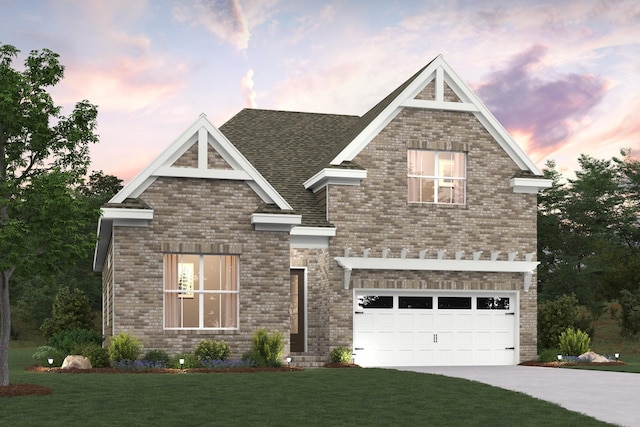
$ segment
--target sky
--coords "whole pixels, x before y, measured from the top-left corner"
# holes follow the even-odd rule
[[[204,113],[218,127],[244,108],[253,108],[361,115],[440,53],[511,134],[541,170],[550,159],[565,176],[576,170],[580,153],[607,160],[630,147],[633,157],[640,158],[640,3],[636,0],[504,0],[107,0],[0,0],[0,43],[13,45],[22,51],[13,66],[19,69],[29,51],[47,48],[59,54],[66,77],[50,91],[67,116],[77,102],[86,99],[98,106],[99,143],[91,147],[92,168],[129,181]]]

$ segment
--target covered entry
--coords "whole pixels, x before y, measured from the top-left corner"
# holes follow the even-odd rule
[[[422,366],[445,365],[509,365],[518,363],[517,334],[517,292],[454,292],[383,290],[378,289],[362,290],[355,290],[354,301],[354,345],[355,363],[362,366]]]

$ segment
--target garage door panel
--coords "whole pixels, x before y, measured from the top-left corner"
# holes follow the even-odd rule
[[[517,318],[512,313],[517,299],[511,294],[510,305],[489,305],[499,298],[485,296],[481,306],[479,298],[477,308],[474,293],[460,293],[448,298],[439,306],[439,296],[427,293],[413,294],[400,303],[400,296],[409,294],[399,291],[393,298],[393,306],[369,308],[362,306],[356,307],[354,318],[354,342],[356,363],[362,366],[479,365],[506,365],[516,363],[515,350],[506,350],[516,347]],[[458,306],[455,301],[474,301],[471,306]],[[423,300],[432,298],[434,304],[424,305]],[[367,295],[375,295],[375,291],[367,291]],[[387,291],[385,298],[392,293]]]

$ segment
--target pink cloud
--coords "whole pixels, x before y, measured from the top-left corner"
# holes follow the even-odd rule
[[[242,77],[241,82],[241,89],[246,102],[247,107],[252,108],[257,108],[256,98],[256,94],[253,88],[254,84],[253,78],[254,72],[252,69],[249,69],[246,74]]]
[[[608,83],[601,78],[588,74],[578,74],[574,73],[557,76],[544,80],[533,75],[533,70],[539,66],[546,51],[544,46],[536,45],[514,57],[503,70],[492,73],[488,81],[480,85],[476,90],[482,100],[506,128],[513,132],[529,133],[533,142],[538,149],[546,148],[551,149],[567,141],[573,133],[576,124],[588,118],[590,112],[603,100],[608,88]],[[536,70],[536,74],[540,75],[540,70]]]

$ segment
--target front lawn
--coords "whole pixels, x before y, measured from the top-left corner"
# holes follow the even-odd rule
[[[267,425],[271,426],[314,425],[401,425],[468,426],[503,425],[540,426],[556,425],[560,419],[565,426],[598,426],[606,424],[546,402],[517,393],[466,380],[384,369],[311,369],[295,372],[180,374],[68,374],[27,372],[24,368],[32,363],[31,356],[36,348],[11,348],[11,383],[36,383],[53,389],[52,395],[3,398],[0,404],[0,425],[22,426],[45,425],[49,426],[90,425]]]

